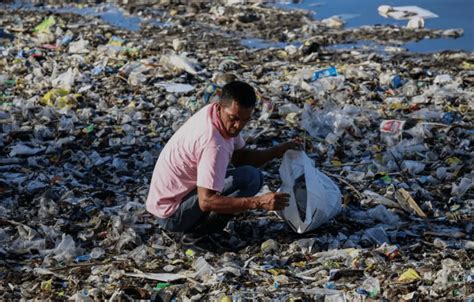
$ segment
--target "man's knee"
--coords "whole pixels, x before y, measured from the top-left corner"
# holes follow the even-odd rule
[[[263,175],[261,171],[259,169],[249,165],[247,166],[243,166],[238,169],[242,169],[245,176],[244,183],[246,190],[249,194],[248,195],[252,196],[258,193],[262,187],[263,185]]]

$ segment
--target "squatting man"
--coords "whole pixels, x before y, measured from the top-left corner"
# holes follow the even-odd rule
[[[170,232],[183,232],[182,242],[192,244],[208,234],[221,231],[233,216],[246,210],[259,209],[270,211],[281,210],[288,206],[290,196],[286,193],[270,192],[260,196],[253,196],[260,191],[263,184],[263,175],[257,167],[283,155],[289,149],[300,147],[298,139],[289,141],[267,149],[247,149],[240,133],[252,116],[256,103],[256,95],[253,87],[246,83],[234,80],[223,87],[219,102],[207,105],[187,120],[169,140],[160,154],[155,166],[146,203],[147,210],[158,218],[159,225]],[[233,168],[228,167],[231,162]]]

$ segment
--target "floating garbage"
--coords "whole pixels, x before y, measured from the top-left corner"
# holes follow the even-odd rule
[[[380,5],[378,9],[379,14],[385,17],[390,17],[399,20],[407,19],[411,19],[414,17],[418,17],[426,19],[431,18],[438,18],[438,15],[426,9],[416,6],[402,6],[394,7],[386,5]]]

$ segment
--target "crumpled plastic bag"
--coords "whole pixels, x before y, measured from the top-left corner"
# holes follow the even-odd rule
[[[71,90],[74,84],[77,72],[78,71],[71,68],[70,67],[67,71],[61,74],[56,78],[51,81],[53,87],[62,89],[67,90]]]
[[[74,54],[86,54],[90,52],[88,48],[87,48],[89,45],[89,41],[81,38],[80,40],[73,42],[70,43],[69,48],[69,53]]]
[[[327,108],[319,109],[313,111],[309,105],[305,103],[302,115],[301,125],[312,137],[319,138],[328,138],[328,136],[334,136],[338,138],[342,136],[346,130],[351,129],[354,134],[361,131],[355,126],[353,115],[354,114],[353,109],[349,106],[341,110],[337,108],[332,104],[328,104]]]
[[[173,54],[168,56],[164,55],[160,58],[160,64],[170,69],[183,70],[191,74],[196,75],[198,72],[198,68],[197,64],[196,64],[186,57],[185,56],[175,55]]]
[[[327,176],[314,167],[313,161],[302,151],[289,150],[285,154],[279,170],[282,183],[279,192],[286,192],[290,194],[290,205],[278,214],[289,224],[294,231],[300,234],[311,231],[335,217],[341,211],[341,194],[337,185]],[[304,180],[303,187],[300,185]]]

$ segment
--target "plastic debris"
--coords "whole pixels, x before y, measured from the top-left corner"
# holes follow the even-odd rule
[[[400,189],[395,193],[395,197],[402,207],[403,208],[408,211],[412,211],[414,212],[421,217],[425,218],[427,216],[412,197],[411,196],[409,192],[408,193],[404,188]]]
[[[50,27],[54,25],[56,22],[54,16],[50,16],[47,18],[39,24],[33,29],[33,32],[38,33],[50,32]]]
[[[420,54],[406,50],[419,42],[443,38],[443,45],[464,34],[462,28],[429,29],[429,18],[435,14],[417,8],[379,7],[387,17],[405,20],[391,25],[344,26],[345,16],[318,20],[318,14],[247,1],[198,2],[187,5],[171,1],[110,1],[106,3],[64,2],[20,3],[3,0],[0,33],[0,280],[0,301],[41,300],[106,301],[271,301],[450,300],[472,300],[473,202],[473,52],[454,50]],[[191,247],[181,245],[181,235],[162,230],[144,206],[155,161],[172,134],[200,107],[219,100],[223,85],[236,79],[249,82],[258,90],[258,105],[243,133],[248,148],[270,147],[298,137],[307,156],[306,163],[328,177],[338,192],[337,212],[329,215],[308,208],[308,192],[313,189],[302,176],[293,175],[294,182],[286,188],[295,194],[294,218],[315,222],[316,227],[299,235],[280,215],[250,210],[230,220],[224,231],[206,237]],[[282,162],[277,159],[261,168],[265,175],[263,193],[283,187],[279,169]]]
[[[329,67],[329,68],[317,71],[313,73],[311,77],[311,81],[315,81],[321,78],[333,76],[337,76],[338,75],[336,67],[333,66]]]
[[[421,278],[421,276],[413,269],[411,268],[407,270],[402,274],[400,276],[397,280],[397,282],[404,283],[408,283],[422,279]]]
[[[362,287],[369,297],[373,298],[377,297],[380,291],[380,283],[378,279],[377,278],[369,277],[363,282]]]

